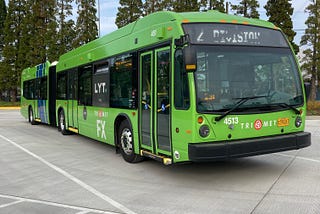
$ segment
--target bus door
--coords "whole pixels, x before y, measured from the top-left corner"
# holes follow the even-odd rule
[[[75,69],[68,71],[68,123],[69,127],[78,128],[78,73],[76,69]]]
[[[150,151],[156,154],[162,154],[171,155],[170,128],[170,80],[171,82],[170,73],[170,47],[166,48],[158,49],[153,52],[144,53],[140,55],[140,104],[140,137],[141,147]]]

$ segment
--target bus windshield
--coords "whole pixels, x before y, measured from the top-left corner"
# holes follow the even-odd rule
[[[261,112],[276,111],[294,106],[299,106],[303,104],[303,95],[301,86],[301,82],[295,60],[290,49],[286,48],[242,46],[212,46],[194,45],[196,51],[197,61],[197,70],[194,74],[196,84],[197,98],[197,108],[198,112],[224,112],[234,108],[242,99],[247,99],[242,105],[233,110],[233,112]]]

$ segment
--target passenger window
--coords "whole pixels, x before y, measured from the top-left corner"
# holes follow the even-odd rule
[[[59,100],[63,100],[67,99],[66,95],[67,87],[66,88],[67,78],[65,70],[64,72],[61,72],[57,73],[57,99]]]
[[[82,105],[91,106],[92,104],[92,65],[84,67],[80,70],[79,81],[79,104]]]
[[[134,59],[133,54],[126,54],[110,59],[110,106],[120,108],[136,108],[136,96],[137,90],[136,92],[138,77],[137,79],[136,73],[135,66],[132,65],[137,62]]]

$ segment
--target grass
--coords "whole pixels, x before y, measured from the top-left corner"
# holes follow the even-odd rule
[[[10,102],[0,101],[0,107],[15,107],[20,106],[20,102]]]

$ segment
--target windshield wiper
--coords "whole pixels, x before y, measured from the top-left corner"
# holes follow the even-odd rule
[[[300,111],[296,108],[292,107],[294,106],[289,105],[286,103],[274,103],[270,105],[276,105],[282,107],[288,108],[292,110],[297,114],[300,114]]]
[[[248,97],[236,98],[232,98],[235,99],[239,99],[239,100],[234,107],[230,109],[221,115],[215,118],[215,121],[219,121],[225,117],[233,111],[238,108],[242,105],[249,100],[261,98],[267,97],[269,97],[265,95],[263,96],[254,96]]]

